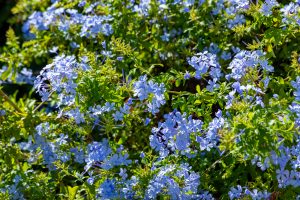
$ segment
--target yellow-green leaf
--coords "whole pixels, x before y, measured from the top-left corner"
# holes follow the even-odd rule
[[[68,196],[69,200],[74,200],[78,189],[80,187],[78,186],[73,186],[75,187],[68,186]]]

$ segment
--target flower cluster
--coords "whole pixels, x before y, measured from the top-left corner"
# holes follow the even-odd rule
[[[210,151],[212,148],[216,148],[218,146],[217,144],[219,140],[218,131],[220,129],[224,126],[225,122],[224,118],[222,117],[222,113],[220,110],[216,113],[216,117],[210,122],[206,132],[205,134],[197,136],[195,140],[199,143],[201,151],[204,150]]]
[[[282,13],[283,17],[282,22],[286,24],[295,24],[300,25],[300,20],[298,16],[299,10],[300,8],[298,3],[291,2],[287,5],[286,5],[282,8],[280,10]]]
[[[47,30],[52,26],[57,26],[58,30],[66,34],[67,34],[70,29],[74,26],[80,26],[80,37],[89,37],[94,38],[99,34],[97,33],[101,33],[107,36],[111,35],[113,32],[112,26],[108,23],[114,19],[110,16],[101,16],[90,14],[92,15],[86,15],[78,13],[78,10],[72,9],[57,8],[55,3],[44,12],[35,12],[29,17],[27,22],[23,26],[22,31],[23,29],[24,34],[31,38],[34,36],[30,31],[30,29],[32,26],[41,31]],[[87,7],[86,13],[90,13],[89,12]]]
[[[156,83],[151,80],[147,82],[147,76],[146,75],[139,77],[139,80],[134,83],[133,86],[134,95],[137,96],[140,101],[143,101],[149,98],[150,98],[149,102],[147,103],[148,111],[154,114],[158,112],[160,107],[165,104],[164,91],[165,93],[165,87],[163,83],[161,84]]]
[[[195,78],[200,79],[206,73],[207,73],[211,66],[212,69],[211,69],[213,77],[214,78],[219,78],[220,76],[221,71],[220,70],[220,66],[217,60],[217,59],[216,55],[207,52],[207,51],[203,51],[205,52],[197,53],[196,55],[189,59],[188,60],[189,65],[193,67],[196,71]],[[216,73],[213,72],[216,71]]]
[[[133,192],[133,188],[137,183],[138,180],[134,177],[130,178],[132,179],[128,179],[120,181],[119,181],[108,179],[103,182],[97,190],[97,197],[101,199],[133,199],[138,196]]]
[[[300,97],[300,78],[299,75],[296,79],[296,81],[292,81],[291,83],[292,87],[296,90],[294,92],[295,100],[290,106],[289,105],[291,112],[296,114],[297,118],[295,120],[295,124],[296,122],[297,126],[300,126],[300,103],[299,105]]]
[[[275,0],[267,0],[266,2],[262,4],[262,6],[260,10],[263,14],[263,15],[267,16],[271,16],[272,15],[272,11],[273,7],[279,6],[279,3]]]
[[[51,93],[54,91],[59,93],[59,99],[58,106],[65,105],[71,105],[75,102],[76,87],[77,85],[74,80],[77,78],[77,74],[76,70],[81,66],[77,62],[74,56],[67,56],[64,55],[60,56],[56,56],[52,63],[43,68],[40,74],[34,82],[34,87],[42,98],[42,101],[47,101]]]
[[[200,132],[202,127],[203,122],[200,120],[196,120],[192,119],[192,116],[186,117],[186,113],[182,114],[176,110],[168,114],[164,115],[165,122],[159,123],[157,129],[156,127],[152,129],[152,134],[154,134],[150,136],[150,146],[157,151],[159,151],[161,157],[165,157],[173,153],[177,153],[177,150],[183,154],[187,154],[191,151],[190,147],[190,140],[191,134],[196,132]]]
[[[200,176],[196,173],[190,170],[190,167],[186,164],[181,164],[180,166],[170,165],[165,166],[158,169],[159,171],[153,178],[150,182],[146,191],[145,199],[156,199],[158,195],[164,193],[169,194],[172,199],[193,199],[197,198],[202,199],[207,199],[205,198],[201,198],[197,190],[200,183]],[[180,180],[184,183],[177,183],[176,180]],[[206,194],[208,199],[209,195],[210,194]]]
[[[229,65],[228,69],[230,69],[231,73],[225,76],[228,79],[232,78],[238,81],[242,78],[243,78],[246,73],[247,68],[253,68],[259,65],[260,69],[269,72],[273,72],[274,68],[270,65],[269,65],[267,60],[263,58],[264,54],[262,51],[259,50],[255,51],[241,51],[236,54],[233,59]]]
[[[248,196],[252,198],[253,199],[259,199],[257,200],[265,199],[269,199],[271,195],[271,194],[266,191],[263,191],[263,192],[256,189],[255,189],[252,191],[246,188],[247,187],[242,188],[239,184],[237,187],[232,187],[228,194],[230,199],[239,199],[245,196]]]
[[[11,83],[15,82],[19,84],[26,84],[33,85],[35,78],[31,69],[23,68],[22,69],[18,74],[17,72],[16,76],[15,81],[12,80],[12,76],[10,76],[5,80],[7,81],[1,81],[0,79],[0,83]],[[3,66],[1,70],[0,68],[0,76],[6,71],[8,70],[7,66]]]
[[[85,168],[86,168],[87,171],[92,165],[98,166],[107,170],[108,170],[114,167],[114,166],[127,165],[131,163],[131,160],[127,160],[129,155],[126,152],[124,155],[120,152],[115,154],[111,154],[113,153],[108,143],[108,140],[104,140],[101,142],[92,142],[94,143],[88,145],[87,148],[87,154],[85,160],[87,164]]]

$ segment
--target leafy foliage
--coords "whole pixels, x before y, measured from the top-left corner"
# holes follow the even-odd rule
[[[0,48],[0,138],[0,199],[224,199],[298,199],[300,191],[300,139],[299,135],[300,117],[300,70],[299,47],[300,1],[291,2],[234,0],[193,1],[189,0],[151,0],[129,1],[114,0],[100,1],[54,1],[19,0],[12,10],[14,17],[8,20],[11,26],[6,33],[6,44]]]

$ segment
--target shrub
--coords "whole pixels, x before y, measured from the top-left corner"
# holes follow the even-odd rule
[[[0,179],[0,199],[215,199],[298,199],[300,191],[300,139],[299,135],[300,117],[300,67],[299,50],[300,2],[232,0],[195,1],[191,0],[146,0],[134,1],[108,0],[104,1],[30,0],[19,0],[12,10],[11,26],[6,33],[6,43],[0,50],[1,73],[0,100]]]

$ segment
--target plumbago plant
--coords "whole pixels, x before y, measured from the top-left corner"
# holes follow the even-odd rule
[[[14,16],[8,21],[11,25],[6,34],[7,41],[0,51],[1,72],[0,103],[0,199],[209,199],[298,199],[300,192],[300,61],[299,57],[300,31],[300,1],[262,1],[238,0],[145,0],[135,1],[107,0],[103,1],[31,0],[19,0],[12,10]]]

